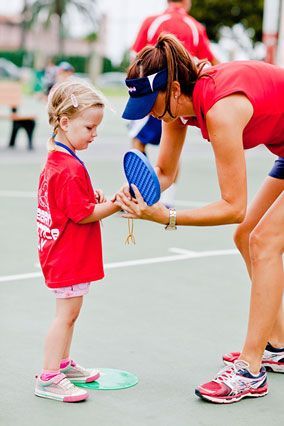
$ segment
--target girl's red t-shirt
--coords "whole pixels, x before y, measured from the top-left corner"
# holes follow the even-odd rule
[[[266,146],[271,152],[279,156],[284,157],[284,69],[266,63],[255,61],[236,61],[217,65],[204,70],[204,76],[197,81],[193,92],[193,105],[196,117],[192,118],[186,117],[187,121],[183,120],[183,122],[189,125],[194,125],[200,128],[204,138],[210,141],[206,123],[206,114],[215,103],[225,97],[237,93],[243,93],[250,101],[254,109],[253,116],[245,128],[243,134],[243,143],[244,149],[249,149],[262,144]]]
[[[91,214],[95,208],[96,202],[95,196],[87,170],[77,159],[67,153],[56,151],[49,153],[47,161],[40,175],[38,193],[38,199],[37,222],[39,242],[38,249],[40,262],[47,286],[51,288],[57,288],[99,280],[104,277],[100,223],[79,224],[79,222]]]

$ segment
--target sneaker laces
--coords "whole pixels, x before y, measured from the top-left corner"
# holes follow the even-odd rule
[[[222,383],[229,379],[230,379],[234,376],[235,372],[235,370],[234,366],[229,367],[227,366],[226,366],[219,371],[213,381],[217,383]]]
[[[229,379],[232,379],[237,373],[241,373],[245,370],[249,370],[249,365],[246,361],[238,360],[236,360],[233,366],[226,366],[219,371],[217,375],[214,379],[213,381],[217,383],[222,383]]]

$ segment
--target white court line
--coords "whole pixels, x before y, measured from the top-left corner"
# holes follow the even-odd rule
[[[184,255],[185,254],[196,254],[197,252],[179,248],[170,248],[169,251],[170,252],[172,253]]]
[[[170,248],[169,251],[176,254],[169,256],[158,257],[152,258],[139,259],[128,261],[107,263],[104,266],[105,269],[112,269],[128,267],[142,265],[162,263],[172,262],[177,261],[198,258],[217,256],[235,255],[239,253],[237,249],[219,250],[207,251],[201,252],[197,252],[176,248]],[[37,278],[42,276],[42,272],[33,272],[35,273],[18,274],[16,275],[0,276],[0,282],[8,282],[13,281],[24,280],[32,278]]]
[[[33,199],[37,197],[37,193],[35,192],[23,191],[16,191],[0,190],[0,197],[15,198],[33,198]],[[200,201],[180,200],[175,200],[174,204],[178,207],[199,207],[204,206],[210,203],[205,201]],[[111,196],[105,196],[109,199],[113,197]]]
[[[36,198],[37,195],[36,192],[22,191],[16,191],[0,190],[0,197],[20,198]]]
[[[14,198],[12,197],[19,198],[34,198],[38,197],[36,192],[22,191],[4,190],[0,190],[0,197],[5,197]],[[207,204],[209,204],[209,202],[205,201],[200,201],[180,200],[176,200],[175,203],[176,206],[191,206],[196,207],[203,206]],[[105,196],[108,198],[112,198],[113,197],[109,195]]]

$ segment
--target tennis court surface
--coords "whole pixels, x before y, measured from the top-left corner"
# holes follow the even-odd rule
[[[127,235],[127,222],[117,215],[105,220],[102,227],[106,270],[106,279],[93,285],[85,300],[75,333],[72,357],[84,366],[114,368],[130,371],[139,377],[139,383],[135,387],[118,391],[91,391],[90,399],[83,403],[65,404],[33,396],[34,376],[41,370],[44,336],[54,314],[54,297],[44,285],[38,264],[35,220],[37,179],[45,157],[45,143],[48,136],[44,107],[27,98],[28,106],[34,106],[39,116],[34,152],[26,152],[24,138],[20,138],[17,150],[10,152],[5,147],[8,129],[8,123],[0,123],[0,259],[1,324],[0,328],[2,377],[2,395],[0,405],[0,424],[7,426],[53,425],[152,426],[185,426],[246,425],[253,426],[257,424],[282,425],[284,421],[283,399],[284,395],[283,376],[269,373],[270,392],[267,397],[242,402],[228,406],[218,406],[200,401],[194,394],[195,387],[213,376],[222,365],[221,359],[222,353],[240,349],[245,335],[250,293],[249,283],[243,263],[232,242],[234,226],[194,228],[180,228],[175,232],[165,232],[162,226],[146,222],[135,222],[136,246],[125,246],[124,242]],[[117,116],[107,111],[105,121],[94,146],[80,157],[85,161],[96,188],[103,188],[106,194],[112,195],[123,184],[122,155],[129,148],[126,128],[119,115],[124,99],[116,97],[113,102],[118,111]],[[200,140],[199,132],[192,130],[185,147],[177,193],[177,209],[193,207],[218,199],[219,194],[213,156],[209,144]],[[273,157],[263,149],[247,152],[249,196],[254,194],[273,163]],[[152,149],[149,157],[154,160],[158,152]]]

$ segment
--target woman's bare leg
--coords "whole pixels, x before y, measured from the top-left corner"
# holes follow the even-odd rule
[[[283,262],[282,257],[284,249],[284,191],[282,193],[262,218],[251,234],[250,241],[251,274],[252,280],[250,311],[248,329],[246,340],[240,358],[248,362],[252,373],[257,374],[260,368],[263,354],[266,344],[271,335],[282,301],[284,286]],[[280,338],[284,343],[284,334]]]
[[[251,279],[251,263],[249,245],[250,235],[261,219],[266,212],[278,197],[284,189],[284,180],[267,177],[248,209],[245,220],[237,227],[235,235],[235,242],[243,257],[250,277]],[[269,337],[269,342],[276,347],[283,347],[284,342],[283,342],[282,338],[284,330],[284,311],[281,305],[274,326]]]
[[[145,149],[146,145],[142,143],[139,139],[135,138],[133,138],[132,141],[132,145],[134,149],[136,149],[145,154]]]

